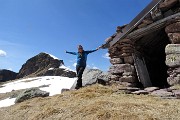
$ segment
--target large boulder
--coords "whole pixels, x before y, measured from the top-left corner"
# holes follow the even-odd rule
[[[13,80],[16,79],[17,73],[16,73],[12,71],[3,69],[4,70],[0,70],[0,82],[5,82],[9,80]]]
[[[30,99],[37,97],[45,97],[49,96],[49,92],[43,91],[38,88],[30,88],[24,91],[18,95],[15,101],[15,103],[19,103],[24,101]]]
[[[83,72],[82,80],[83,86],[90,85],[96,83],[97,79],[100,74],[102,74],[102,71],[97,69],[85,69],[84,74]]]
[[[83,86],[91,85],[97,83],[105,85],[108,83],[109,79],[109,73],[101,71],[102,70],[96,69],[85,69],[84,74],[83,72],[82,80]]]
[[[110,73],[106,72],[102,72],[97,78],[97,83],[104,85],[107,85],[105,84],[109,83],[110,77]]]
[[[49,54],[45,53],[41,53],[33,57],[28,60],[27,61],[22,67],[20,70],[18,75],[17,78],[29,77],[46,76],[58,76],[71,77],[75,77],[76,75],[76,73],[64,67],[60,67],[63,66],[64,66],[63,60],[59,60],[59,59]]]

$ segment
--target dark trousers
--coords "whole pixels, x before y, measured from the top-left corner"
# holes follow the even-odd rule
[[[76,69],[78,80],[77,79],[76,89],[78,89],[82,87],[82,75],[84,71],[85,67],[83,66],[76,66]]]

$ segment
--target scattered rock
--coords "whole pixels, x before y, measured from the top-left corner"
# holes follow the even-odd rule
[[[49,92],[43,91],[37,88],[31,88],[29,89],[28,89],[24,91],[18,95],[15,101],[15,103],[19,103],[24,101],[30,99],[37,97],[45,97],[49,96]]]
[[[61,93],[66,92],[71,90],[69,89],[63,89],[62,88]]]

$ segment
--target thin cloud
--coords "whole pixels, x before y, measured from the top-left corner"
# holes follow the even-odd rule
[[[77,63],[75,63],[74,62],[73,67],[76,67]]]
[[[94,66],[93,69],[100,69],[98,67]]]
[[[109,54],[110,53],[107,53],[103,55],[103,58],[110,59]]]
[[[3,57],[7,55],[7,53],[5,51],[1,50],[0,51],[0,56]]]

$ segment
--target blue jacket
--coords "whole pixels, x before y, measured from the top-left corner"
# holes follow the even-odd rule
[[[86,67],[87,55],[90,53],[97,51],[98,50],[92,50],[88,51],[83,51],[81,55],[79,52],[65,52],[73,55],[76,55],[77,57],[77,66],[79,66]]]

